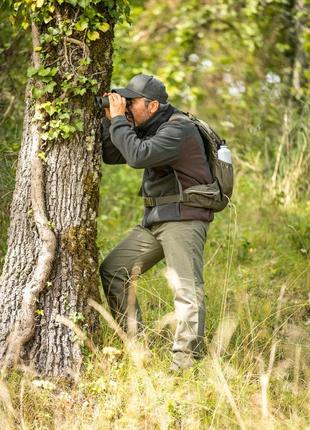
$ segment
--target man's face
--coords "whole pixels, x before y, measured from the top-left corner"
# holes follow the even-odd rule
[[[135,125],[139,126],[145,122],[157,111],[159,106],[159,102],[155,100],[153,101],[148,101],[145,99],[140,97],[136,98],[130,99],[129,108],[130,109],[126,108],[126,113],[128,113],[127,119],[132,123],[132,118],[129,117],[132,115],[135,123]]]

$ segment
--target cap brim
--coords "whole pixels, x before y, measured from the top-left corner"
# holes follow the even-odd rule
[[[126,88],[116,88],[111,90],[113,91],[111,92],[115,92],[128,99],[140,97],[144,97],[143,96],[133,91]]]

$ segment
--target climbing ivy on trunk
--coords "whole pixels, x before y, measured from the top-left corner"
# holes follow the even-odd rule
[[[73,375],[79,370],[83,356],[83,345],[70,329],[62,323],[66,318],[73,321],[90,335],[97,328],[97,317],[87,306],[88,297],[98,298],[97,252],[95,244],[101,158],[99,132],[100,114],[94,104],[94,93],[101,93],[109,88],[112,69],[112,45],[114,25],[123,13],[128,13],[128,6],[123,2],[92,0],[27,0],[11,2],[12,11],[11,20],[15,25],[21,25],[26,31],[31,30],[32,40],[32,63],[27,70],[29,79],[26,92],[23,136],[17,169],[15,190],[11,207],[8,249],[0,282],[0,357],[4,371],[21,362],[34,366],[39,373],[49,375]]]

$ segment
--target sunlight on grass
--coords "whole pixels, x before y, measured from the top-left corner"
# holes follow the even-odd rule
[[[0,383],[0,412],[1,428],[29,430],[55,429],[60,430],[158,430],[253,429],[309,429],[310,415],[309,281],[308,246],[306,220],[310,214],[310,207],[304,204],[282,208],[264,199],[253,199],[252,193],[256,179],[238,175],[235,203],[227,212],[218,215],[211,226],[205,252],[205,273],[207,313],[206,336],[206,355],[194,367],[176,374],[169,372],[171,357],[170,351],[175,327],[175,315],[173,305],[173,285],[177,280],[167,272],[162,262],[133,283],[134,292],[138,297],[143,314],[145,330],[137,336],[124,333],[113,321],[104,301],[103,306],[90,301],[91,306],[102,315],[102,334],[101,345],[95,345],[83,329],[62,317],[58,321],[67,325],[83,346],[85,358],[81,371],[70,380],[47,380],[38,377],[31,367],[22,367]],[[107,242],[98,241],[104,256],[124,233],[122,229],[126,216],[126,204],[118,214],[117,228],[113,231],[99,218],[99,230]],[[131,216],[132,227],[141,214],[138,206]]]

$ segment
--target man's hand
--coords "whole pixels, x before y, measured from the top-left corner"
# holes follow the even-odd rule
[[[107,118],[110,120],[115,116],[121,115],[125,115],[126,107],[126,99],[120,96],[119,94],[115,93],[104,93],[103,96],[107,96],[109,97],[110,107],[108,108],[104,108],[105,116]]]
[[[110,93],[108,94],[110,105],[110,114],[111,118],[112,118],[119,115],[125,115],[126,107],[126,99],[123,97],[116,93]]]

